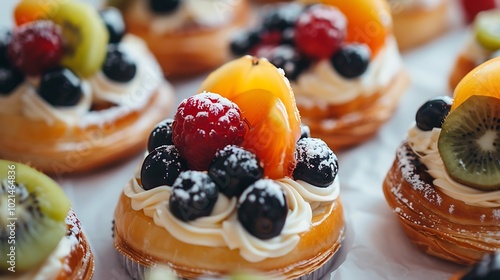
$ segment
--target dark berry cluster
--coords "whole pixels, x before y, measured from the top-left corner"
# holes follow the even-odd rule
[[[51,105],[61,107],[73,106],[77,104],[83,95],[81,79],[73,69],[63,66],[66,44],[61,27],[52,21],[48,20],[36,20],[17,27],[12,31],[0,30],[0,95],[9,95],[23,82],[25,76],[40,76],[40,83],[37,91],[41,97]],[[136,75],[136,63],[117,46],[126,32],[124,21],[120,12],[114,8],[107,8],[100,11],[100,16],[107,28],[109,35],[109,41],[107,58],[102,68],[104,74],[110,79],[116,82],[128,82]]]
[[[238,33],[231,41],[230,47],[234,55],[242,55],[249,54],[266,58],[277,67],[283,69],[288,79],[294,80],[313,62],[324,59],[328,59],[336,71],[344,77],[349,79],[358,77],[366,71],[371,57],[371,49],[365,44],[346,43],[345,39],[347,35],[347,20],[342,12],[333,6],[318,4],[307,6],[297,3],[284,3],[272,6],[262,17],[262,24],[256,28]]]

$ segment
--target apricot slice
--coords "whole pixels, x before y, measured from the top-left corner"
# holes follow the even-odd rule
[[[54,2],[50,1],[30,0],[21,0],[17,5],[14,10],[14,18],[17,25],[19,26],[25,23],[35,21],[41,19],[46,19],[56,11],[58,5]]]
[[[500,80],[497,79],[500,75],[500,58],[495,58],[480,65],[467,74],[460,82],[455,89],[454,96],[454,100],[450,111],[453,111],[472,95],[478,95],[495,97],[500,99]]]
[[[388,4],[383,0],[302,0],[302,2],[309,3],[315,3],[319,2],[337,7],[338,9],[342,11],[347,18],[347,42],[357,42],[367,44],[370,48],[374,56],[376,55],[385,44],[386,38],[392,31],[392,20]]]
[[[210,74],[200,87],[199,92],[207,91],[217,93],[236,103],[242,111],[243,117],[253,122],[254,131],[263,133],[266,127],[266,133],[276,133],[267,145],[260,145],[254,148],[254,152],[258,155],[264,154],[269,156],[259,157],[270,168],[265,168],[265,174],[271,178],[280,178],[291,175],[295,163],[294,159],[295,143],[300,137],[300,116],[297,109],[293,93],[288,82],[283,73],[265,59],[259,59],[249,56],[245,56],[227,63]],[[244,142],[257,141],[259,136],[248,132]],[[284,118],[273,117],[276,110],[282,111]],[[258,119],[255,114],[265,115],[264,120]],[[255,125],[256,121],[262,121],[265,125]],[[265,109],[265,106],[279,106],[275,108]],[[270,125],[277,126],[271,129]],[[292,143],[283,146],[283,143]],[[277,120],[280,119],[281,125]]]
[[[248,125],[248,130],[241,146],[247,150],[255,153],[264,165],[264,175],[272,179],[276,179],[291,175],[295,166],[295,159],[294,155],[296,139],[291,136],[292,131],[289,125],[287,113],[285,106],[279,98],[273,95],[268,91],[260,89],[256,89],[241,93],[233,97],[232,101],[238,105]]]

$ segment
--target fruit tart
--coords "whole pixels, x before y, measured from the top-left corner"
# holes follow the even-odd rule
[[[422,105],[417,111],[414,124],[409,131],[407,138],[396,151],[396,158],[383,183],[383,189],[387,202],[397,216],[408,237],[424,252],[456,263],[470,265],[478,261],[487,253],[500,250],[500,149],[500,92],[496,84],[500,69],[500,59],[494,59],[480,66],[467,75],[456,88],[454,99],[445,96],[432,99]]]
[[[159,62],[165,75],[171,77],[190,76],[214,69],[230,59],[230,53],[227,46],[231,34],[249,21],[250,9],[247,0],[233,0],[229,1],[213,0],[107,0],[108,5],[119,7],[122,11],[128,28],[130,32],[144,39]]]
[[[396,108],[400,98],[409,84],[408,76],[403,67],[396,42],[391,32],[390,14],[386,2],[377,0],[331,1],[324,0],[325,4],[318,3],[310,5],[297,2],[277,4],[268,8],[263,17],[260,25],[240,33],[233,38],[230,46],[235,57],[248,53],[261,57],[265,57],[277,67],[282,68],[291,82],[303,123],[309,126],[313,136],[323,139],[334,150],[353,146],[367,140],[375,134],[381,125],[391,117]],[[364,29],[369,25],[372,30]]]
[[[53,180],[44,174],[24,164],[4,160],[0,160],[0,219],[0,247],[2,253],[0,257],[0,279],[42,279],[46,280],[65,279],[74,279],[91,280],[94,272],[94,261],[90,246],[82,230],[80,222],[70,207],[70,203],[63,191]]]
[[[400,50],[407,50],[418,46],[428,42],[443,34],[450,25],[449,10],[451,5],[449,0],[389,0],[394,26],[393,30],[399,46]]]
[[[473,267],[462,272],[460,272],[452,276],[449,280],[493,280],[500,279],[500,251],[496,251],[496,253],[491,253],[484,256],[480,262],[476,263]]]
[[[450,89],[454,89],[464,76],[476,67],[489,59],[500,55],[500,34],[498,33],[496,28],[500,22],[500,9],[495,9],[481,12],[476,16],[471,28],[472,30],[463,48],[459,53],[451,72],[449,80]]]
[[[224,65],[209,75],[200,88],[200,93],[190,97],[181,102],[173,119],[164,121],[153,132],[149,153],[134,176],[125,187],[115,211],[114,246],[123,258],[127,270],[134,278],[141,279],[147,267],[170,266],[180,277],[189,279],[208,276],[226,276],[238,271],[253,271],[267,277],[317,279],[330,270],[344,235],[344,217],[339,195],[338,164],[336,156],[322,140],[310,137],[306,129],[301,129],[300,120],[291,89],[283,73],[266,60],[245,56]]]
[[[163,78],[158,64],[141,39],[125,32],[125,26],[119,10],[109,7],[99,12],[87,3],[76,1],[61,1],[54,5],[46,6],[43,0],[23,0],[15,8],[16,26],[11,30],[4,30],[0,36],[0,125],[2,132],[0,139],[0,157],[25,162],[47,173],[60,174],[88,171],[132,155],[145,148],[147,138],[152,127],[167,116],[174,99],[171,87]]]

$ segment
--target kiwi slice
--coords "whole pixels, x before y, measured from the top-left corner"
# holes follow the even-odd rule
[[[475,35],[478,42],[485,48],[489,50],[494,51],[500,49],[500,11],[496,10],[492,11],[486,11],[479,13],[475,20],[474,27]]]
[[[107,52],[107,44],[109,36],[105,24],[94,7],[88,3],[80,1],[64,1],[53,11],[55,12],[48,17],[53,21],[62,27],[64,43],[64,53],[61,64],[69,68],[84,77],[88,77],[100,70],[104,62]]]
[[[70,207],[70,202],[60,187],[49,177],[26,165],[10,161],[0,160],[0,252],[0,273],[10,271],[15,264],[15,271],[26,271],[42,263],[53,251],[66,233],[67,229],[65,220]]]
[[[438,143],[439,152],[444,163],[446,171],[453,179],[470,187],[485,191],[500,190],[500,99],[490,96],[472,95],[448,115],[443,124]]]

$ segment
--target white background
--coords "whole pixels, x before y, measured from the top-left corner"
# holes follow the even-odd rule
[[[455,59],[467,36],[467,28],[455,23],[448,33],[431,43],[409,52],[404,53],[403,58],[412,80],[411,88],[407,91],[395,115],[380,131],[376,137],[360,146],[338,154],[340,167],[341,190],[347,218],[350,225],[348,232],[349,237],[343,252],[347,254],[345,261],[336,272],[331,275],[332,279],[427,279],[446,279],[462,267],[430,257],[420,252],[408,241],[397,223],[396,216],[389,210],[382,193],[382,181],[394,158],[395,150],[406,134],[407,129],[414,119],[415,112],[421,104],[432,96],[450,94],[447,84],[449,75]],[[115,205],[123,187],[132,175],[135,168],[141,161],[141,154],[125,162],[82,176],[65,177],[58,179],[71,201],[89,239],[95,256],[96,270],[94,279],[129,279],[123,270],[114,250],[111,235],[111,225]],[[178,103],[184,98],[195,93],[205,75],[193,79],[174,82]],[[12,26],[12,11],[16,0],[0,0],[0,27]],[[95,4],[100,4],[99,0],[91,0]],[[453,17],[458,18],[458,12]]]

